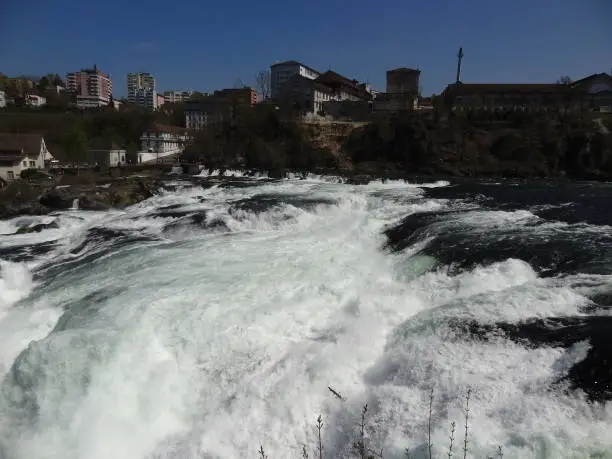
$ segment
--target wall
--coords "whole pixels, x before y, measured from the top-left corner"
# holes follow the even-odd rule
[[[415,70],[405,70],[400,69],[388,71],[386,76],[387,80],[387,87],[386,92],[391,94],[402,93],[407,93],[418,94],[419,90],[420,73]]]
[[[316,146],[332,152],[337,155],[341,155],[342,145],[346,139],[353,130],[368,124],[370,122],[353,122],[331,121],[314,121],[310,122],[304,122],[301,124],[307,128],[311,140]]]
[[[10,167],[0,167],[0,178],[6,181],[10,180],[8,176],[9,172],[13,172],[13,179],[19,179],[22,171],[26,169],[32,168],[36,168],[40,169],[44,168],[44,162],[41,156],[34,158],[29,156],[25,156],[22,161],[15,165]]]

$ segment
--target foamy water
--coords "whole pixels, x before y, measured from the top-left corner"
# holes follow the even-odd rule
[[[313,177],[261,183],[253,187],[188,187],[156,196],[125,211],[87,212],[76,210],[53,216],[59,227],[33,234],[9,235],[19,226],[14,221],[2,222],[1,248],[58,241],[54,248],[26,262],[2,261],[0,285],[0,377],[4,379],[0,396],[0,459],[255,458],[261,444],[270,458],[301,457],[302,444],[314,446],[314,421],[321,412],[326,458],[349,457],[362,405],[369,404],[368,440],[388,458],[402,458],[407,447],[415,458],[426,458],[429,393],[434,386],[433,445],[435,457],[446,457],[450,422],[457,421],[457,452],[463,442],[463,404],[467,389],[472,388],[469,457],[492,457],[500,444],[507,458],[567,458],[610,457],[612,418],[611,406],[590,406],[578,392],[567,394],[551,389],[551,383],[584,357],[590,344],[582,341],[569,350],[551,347],[531,348],[501,340],[483,342],[454,339],[447,325],[450,318],[478,319],[481,323],[578,313],[587,300],[582,291],[559,279],[542,279],[528,263],[512,258],[457,274],[431,267],[435,260],[416,254],[416,246],[394,255],[385,250],[384,228],[409,214],[452,208],[454,202],[424,198],[423,187],[449,186],[448,181],[417,186],[399,181],[351,186]],[[474,211],[458,214],[456,224],[482,231],[510,225],[519,229],[538,218],[528,212]],[[119,246],[116,238],[93,240],[91,235],[100,228],[143,240]],[[204,215],[196,224],[185,223],[188,217],[163,214],[165,208]],[[258,211],[235,203],[266,201],[276,202]],[[345,398],[335,398],[328,385]]]

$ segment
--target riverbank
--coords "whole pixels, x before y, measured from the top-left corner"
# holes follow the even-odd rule
[[[111,177],[107,175],[86,173],[82,176],[65,176],[58,178],[23,180],[15,181],[0,191],[0,218],[10,218],[20,215],[43,215],[54,211],[75,208],[86,210],[106,210],[112,208],[122,208],[135,204],[152,196],[159,190],[161,183],[157,174],[143,175],[133,175],[122,177]]]

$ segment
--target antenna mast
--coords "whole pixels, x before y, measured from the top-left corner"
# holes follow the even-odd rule
[[[464,56],[462,47],[460,47],[457,56],[458,60],[457,64],[456,83],[460,83],[460,77],[462,60]]]

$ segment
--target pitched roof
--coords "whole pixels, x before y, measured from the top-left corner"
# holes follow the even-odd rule
[[[10,167],[18,164],[25,157],[25,153],[23,153],[21,149],[17,150],[7,149],[0,149],[0,167]]]
[[[41,144],[43,140],[43,136],[39,134],[24,134],[0,133],[0,150],[22,150],[26,155],[36,157],[40,154]]]
[[[150,132],[167,133],[171,134],[182,135],[189,132],[190,130],[184,127],[171,125],[165,125],[157,123],[151,126],[148,130]]]
[[[583,84],[592,80],[599,78],[610,79],[608,80],[612,81],[612,75],[610,75],[606,73],[596,73],[598,74],[593,74],[578,80],[574,81],[570,83],[570,86],[574,86]]]
[[[328,70],[319,76],[317,80],[321,82],[335,82],[344,84],[353,87],[357,87],[357,80],[351,80],[347,78],[332,70]]]
[[[567,85],[561,84],[510,84],[506,83],[494,84],[473,84],[455,83],[448,86],[445,91],[447,91],[455,95],[460,94],[464,94],[488,92],[495,92],[530,93],[539,92],[556,93],[568,91],[571,88]]]
[[[329,70],[319,76],[315,81],[318,83],[334,87],[339,85],[347,88],[356,95],[362,98],[367,99],[371,99],[371,94],[366,91],[364,87],[360,87],[357,80],[351,80],[331,70]]]

